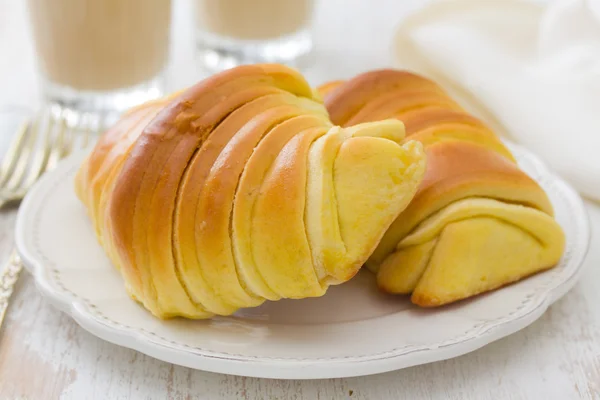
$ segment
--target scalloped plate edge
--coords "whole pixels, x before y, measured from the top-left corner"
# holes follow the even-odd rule
[[[558,300],[572,288],[583,271],[583,263],[589,247],[590,225],[583,201],[572,187],[550,171],[540,159],[520,146],[508,142],[511,148],[516,148],[530,156],[538,168],[560,185],[572,204],[577,206],[576,214],[583,229],[583,235],[587,240],[579,245],[583,247],[576,260],[571,261],[577,265],[569,276],[560,281],[555,278],[556,284],[541,293],[520,312],[508,320],[490,324],[476,334],[464,335],[441,345],[418,346],[408,349],[356,359],[323,360],[293,360],[251,357],[234,357],[211,352],[188,351],[165,343],[135,329],[119,329],[102,321],[91,313],[87,306],[73,296],[56,287],[42,261],[33,256],[26,246],[24,234],[27,217],[32,211],[33,200],[46,182],[51,181],[54,172],[45,175],[31,190],[21,205],[17,219],[15,239],[17,249],[25,266],[34,276],[37,288],[55,307],[71,316],[80,326],[92,334],[106,341],[135,350],[157,359],[190,368],[213,372],[252,377],[288,379],[312,379],[335,378],[371,375],[452,358],[472,352],[490,343],[523,329],[541,317],[551,304]],[[56,171],[75,159],[83,158],[83,152],[61,162]]]

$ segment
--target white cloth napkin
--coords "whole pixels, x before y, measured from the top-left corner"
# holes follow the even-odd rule
[[[408,17],[400,25],[394,46],[399,65],[431,77],[444,85],[462,100],[472,112],[488,122],[500,134],[522,144],[539,155],[557,172],[569,181],[585,196],[600,201],[600,0],[561,0],[545,3],[536,3],[518,0],[448,0],[431,3]]]

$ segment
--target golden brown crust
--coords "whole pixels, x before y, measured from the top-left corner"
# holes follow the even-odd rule
[[[449,124],[453,124],[479,128],[491,131],[483,122],[463,111],[441,108],[432,108],[428,110],[420,110],[411,114],[404,116],[403,123],[405,124],[407,136],[409,136],[415,132],[434,126]]]
[[[324,97],[325,104],[329,112],[332,123],[342,126],[346,126],[351,117],[354,115],[366,104],[382,95],[395,90],[400,90],[411,91],[417,89],[425,89],[445,93],[438,85],[433,82],[415,74],[405,71],[401,71],[390,69],[383,69],[364,73],[355,77],[327,93]]]
[[[458,111],[463,110],[456,102],[445,95],[435,91],[423,89],[419,90],[408,90],[401,88],[381,95],[363,106],[349,119],[345,126],[350,126],[365,122],[377,121],[393,117],[400,119],[405,114],[419,111],[425,108],[437,108]]]
[[[332,81],[329,81],[317,87],[317,90],[319,94],[323,97],[324,97],[329,93],[345,82],[344,80],[336,80]]]
[[[514,157],[510,152],[497,137],[487,130],[466,126],[447,126],[441,125],[430,127],[418,132],[415,132],[404,140],[416,140],[422,143],[424,146],[428,147],[441,142],[449,141],[476,144],[491,150],[503,156],[514,163]]]
[[[405,123],[408,140],[419,140],[426,146],[450,138],[481,144],[494,150],[514,161],[512,154],[489,128],[479,120],[469,115],[436,84],[423,77],[405,71],[381,70],[359,75],[342,84],[337,81],[331,85],[336,89],[328,90],[324,97],[333,121],[344,126],[351,126],[359,123],[375,121],[396,117]]]
[[[505,186],[502,193],[506,193],[506,199],[532,207],[551,214],[552,208],[548,198],[535,181],[525,174],[513,163],[494,152],[477,145],[455,141],[432,145],[426,149],[429,166],[413,202],[417,204],[422,203],[428,203],[461,187],[481,184],[483,189],[486,185],[492,186],[499,185]],[[513,195],[514,191],[518,191],[521,195]],[[480,197],[484,193],[477,193]]]

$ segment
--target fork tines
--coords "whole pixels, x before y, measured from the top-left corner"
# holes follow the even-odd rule
[[[102,129],[103,121],[101,114],[89,112],[81,112],[53,104],[36,118],[23,124],[15,136],[0,166],[0,205],[10,201],[21,199],[33,183],[45,172],[54,168],[60,159],[66,157],[77,147],[86,147],[90,141],[90,137]]]

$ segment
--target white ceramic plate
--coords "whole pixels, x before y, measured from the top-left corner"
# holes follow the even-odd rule
[[[159,321],[127,297],[120,274],[112,267],[96,240],[89,221],[73,192],[73,178],[84,155],[80,154],[65,161],[53,172],[45,176],[28,195],[19,212],[16,235],[18,249],[26,266],[34,276],[40,290],[51,302],[70,315],[84,328],[98,337],[169,362],[201,370],[257,377],[302,379],[343,377],[373,374],[459,356],[521,329],[535,321],[547,308],[573,286],[580,272],[589,241],[589,225],[582,201],[570,187],[547,170],[538,159],[520,147],[510,145],[522,168],[538,181],[548,193],[555,207],[557,217],[567,234],[567,249],[560,266],[518,283],[468,301],[435,310],[423,310],[412,306],[406,298],[377,293],[371,274],[365,270],[348,283],[332,288],[321,298],[273,302],[254,309],[243,310],[232,317],[201,321],[181,320]]]

